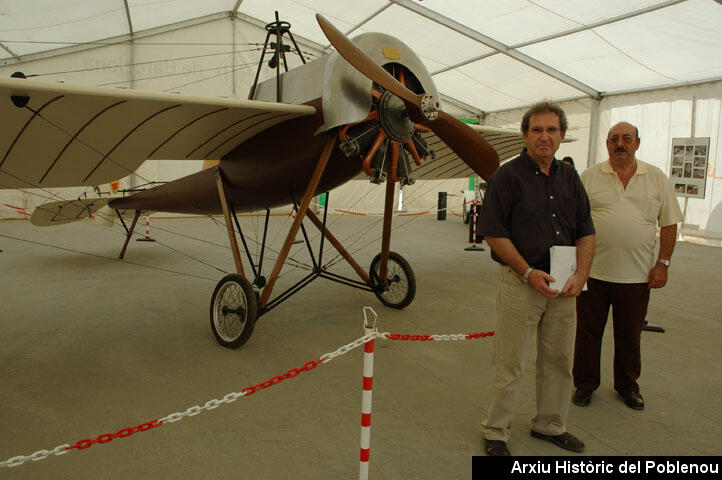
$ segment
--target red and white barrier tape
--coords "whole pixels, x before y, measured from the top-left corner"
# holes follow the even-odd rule
[[[464,334],[438,335],[412,335],[374,331],[334,351],[322,355],[320,359],[307,362],[301,367],[292,369],[282,375],[277,376],[259,384],[247,387],[238,392],[233,392],[226,395],[221,399],[211,399],[202,406],[193,406],[182,412],[177,412],[162,418],[149,421],[133,427],[122,429],[115,433],[108,433],[97,436],[95,439],[87,438],[77,441],[74,445],[66,444],[60,445],[51,450],[40,450],[28,456],[16,456],[0,463],[0,467],[14,467],[24,464],[27,460],[37,461],[42,460],[50,456],[64,455],[74,449],[83,450],[91,447],[95,444],[105,444],[117,438],[124,438],[140,432],[144,432],[164,425],[168,423],[174,423],[186,417],[194,416],[206,410],[212,410],[224,404],[229,404],[242,397],[250,395],[258,391],[275,385],[287,379],[295,377],[303,372],[312,370],[320,364],[326,363],[377,338],[392,340],[430,341],[468,340],[492,336],[495,332],[484,332]]]

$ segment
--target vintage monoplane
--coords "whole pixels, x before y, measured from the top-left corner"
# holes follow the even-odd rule
[[[4,122],[0,134],[0,188],[39,188],[101,185],[134,172],[146,159],[221,159],[212,168],[127,196],[55,201],[36,207],[31,219],[35,225],[53,225],[82,219],[108,207],[116,212],[127,232],[122,258],[142,210],[195,214],[223,214],[237,272],[223,277],[214,289],[211,302],[211,326],[218,343],[236,349],[248,340],[259,317],[319,276],[374,292],[384,305],[401,309],[411,303],[415,294],[415,275],[405,258],[389,249],[395,183],[410,184],[412,179],[459,178],[476,174],[487,179],[499,164],[499,151],[504,158],[521,150],[522,135],[505,130],[467,125],[439,109],[439,94],[420,58],[397,38],[377,33],[362,34],[351,41],[319,14],[317,21],[336,51],[253,86],[249,100],[223,99],[42,82],[23,78],[0,79],[0,114]],[[363,174],[375,183],[387,182],[381,248],[367,272],[360,266],[326,227],[326,215],[321,219],[308,208],[312,198]],[[272,290],[304,218],[308,218],[354,269],[361,281],[334,274],[315,262],[312,274],[273,300]],[[270,208],[293,203],[299,210],[267,279],[246,249],[251,274],[244,267],[236,235],[245,241],[235,213],[266,209],[266,229]],[[277,35],[276,53],[283,55],[282,40],[290,25],[277,20],[266,28]],[[129,228],[123,220],[123,211],[136,212]],[[424,162],[432,148],[436,156]]]

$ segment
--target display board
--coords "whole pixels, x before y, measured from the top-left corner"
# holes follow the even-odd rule
[[[710,137],[705,137],[691,138],[672,138],[672,152],[669,177],[674,187],[676,195],[680,197],[697,198],[704,198],[705,194]]]

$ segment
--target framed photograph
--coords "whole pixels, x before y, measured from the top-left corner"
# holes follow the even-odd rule
[[[708,165],[710,137],[692,137],[690,138],[673,138],[670,152],[669,177],[673,180],[675,195],[687,198],[705,198]]]

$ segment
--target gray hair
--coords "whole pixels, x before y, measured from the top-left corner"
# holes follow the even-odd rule
[[[565,133],[568,127],[568,123],[565,112],[558,104],[547,101],[542,101],[531,106],[524,114],[521,125],[521,130],[524,134],[528,133],[529,127],[529,123],[531,116],[542,113],[555,113],[559,118],[560,130]]]

